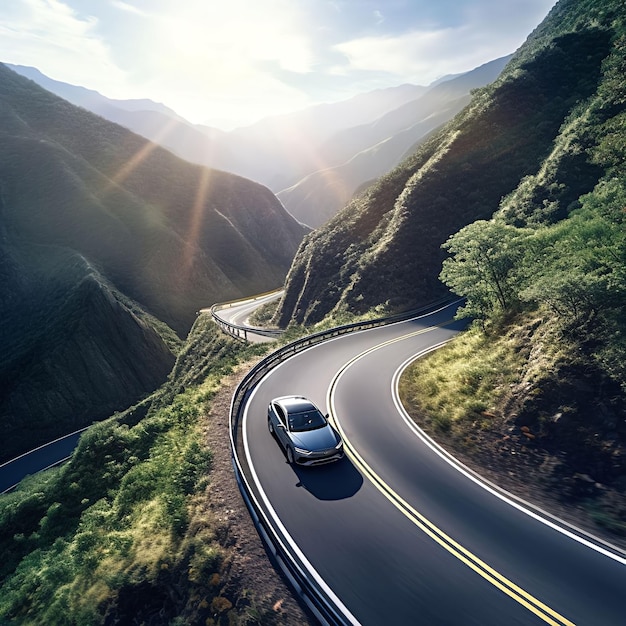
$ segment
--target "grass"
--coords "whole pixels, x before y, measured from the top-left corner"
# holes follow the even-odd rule
[[[521,377],[525,362],[524,351],[519,344],[515,330],[497,340],[476,327],[469,330],[444,347],[417,361],[407,368],[401,378],[399,390],[403,403],[411,415],[418,415],[428,421],[439,431],[448,433],[459,432],[477,428],[482,429],[491,428],[497,419],[496,408],[510,390],[510,386]]]
[[[597,367],[592,359],[559,332],[559,323],[547,312],[539,310],[488,326],[485,330],[475,326],[440,349],[413,363],[402,375],[399,387],[401,400],[414,421],[465,461],[506,488],[526,498],[537,499],[541,506],[552,509],[560,516],[621,546],[626,530],[625,472],[621,460],[624,454],[624,396],[618,384]]]
[[[174,406],[162,409],[131,428],[112,420],[81,444],[76,457],[45,489],[44,497],[59,499],[40,509],[43,514],[29,536],[23,538],[32,548],[5,581],[0,602],[0,616],[33,623],[99,623],[97,607],[110,600],[123,587],[144,579],[154,584],[162,568],[180,562],[188,553],[198,559],[195,549],[184,536],[189,520],[189,498],[197,489],[201,478],[210,468],[210,452],[203,447],[197,422],[198,408],[197,391],[177,397]],[[28,491],[20,490],[2,503],[3,512],[11,505],[17,509],[30,496]],[[95,447],[103,445],[107,451],[99,468],[91,465]],[[79,494],[82,505],[77,516],[72,516],[71,504]],[[84,481],[78,474],[91,471],[92,476]],[[115,450],[106,444],[115,439]],[[86,460],[89,467],[77,468]]]
[[[0,622],[38,624],[103,624],[107,614],[126,620],[125,610],[139,614],[157,600],[172,619],[193,604],[194,619],[208,620],[212,607],[221,611],[216,623],[229,623],[237,619],[223,594],[222,577],[228,553],[220,539],[224,532],[219,521],[213,519],[202,496],[211,478],[211,454],[202,435],[202,417],[206,414],[223,376],[231,372],[237,363],[260,351],[223,336],[205,316],[200,317],[179,360],[193,362],[196,367],[176,367],[168,383],[143,405],[119,414],[87,430],[68,465],[25,480],[16,492],[0,498],[0,548],[4,557],[0,569]]]
[[[271,301],[264,304],[257,308],[250,317],[251,324],[254,326],[273,328],[272,320],[276,313],[281,299]]]

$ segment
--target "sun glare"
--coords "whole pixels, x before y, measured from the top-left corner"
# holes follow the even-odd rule
[[[110,179],[108,185],[103,189],[102,194],[104,196],[115,186],[121,186],[124,182],[143,161],[156,149],[160,147],[159,142],[163,140],[172,130],[176,125],[177,121],[171,118],[155,136],[154,141],[146,141],[138,151],[124,164],[118,170]]]
[[[420,12],[421,3],[364,3],[329,0],[298,2],[291,0],[230,0],[226,2],[158,0],[113,0],[85,3],[78,0],[17,0],[0,4],[0,48],[5,62],[36,67],[51,78],[96,90],[110,98],[148,98],[166,104],[195,124],[231,118],[242,126],[273,114],[283,114],[321,102],[347,98],[357,93],[408,82],[427,84],[433,77],[466,70],[512,51],[529,29],[509,17],[524,10],[524,20],[536,20],[556,0],[517,0],[487,15],[493,2],[474,2],[462,19],[433,19],[431,13],[441,17],[440,11],[428,9],[431,21]]]
[[[185,246],[181,269],[186,281],[191,273],[195,259],[195,255],[198,250],[198,245],[204,212],[205,205],[210,182],[211,172],[208,168],[200,168],[199,173],[199,180],[191,213],[190,220],[189,230],[185,238]]]
[[[167,96],[168,102],[177,102],[182,114],[197,122],[212,117],[244,116],[253,119],[275,112],[291,110],[305,106],[309,100],[305,94],[276,76],[276,72],[306,74],[314,63],[309,38],[303,35],[298,20],[298,14],[289,3],[279,0],[261,4],[241,0],[218,5],[195,2],[186,4],[183,10],[177,8],[176,14],[159,16],[154,33],[154,48],[159,50],[158,57],[160,80],[170,85],[171,91]],[[274,17],[280,9],[281,20]]]

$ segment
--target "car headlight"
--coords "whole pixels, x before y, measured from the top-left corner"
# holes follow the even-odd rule
[[[300,454],[301,455],[310,455],[312,451],[296,447],[295,448],[296,453]]]

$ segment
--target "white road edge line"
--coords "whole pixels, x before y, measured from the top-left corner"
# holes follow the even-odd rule
[[[619,554],[621,550],[617,547],[563,520],[492,483],[466,466],[438,444],[418,426],[413,421],[404,408],[399,397],[398,386],[401,375],[412,362],[441,347],[450,341],[449,340],[417,353],[408,359],[398,367],[392,379],[391,388],[392,399],[400,415],[411,430],[429,447],[444,460],[458,471],[477,484],[506,503],[540,522],[578,542],[626,566],[626,559]],[[532,507],[539,511],[542,515],[532,512]],[[579,535],[570,531],[566,527],[574,529]],[[607,545],[611,549],[604,549],[601,544]],[[593,541],[585,539],[584,535],[591,537]],[[548,517],[558,521],[553,523]]]
[[[503,501],[536,520],[580,543],[622,564],[626,564],[626,559],[566,529],[560,523],[568,526],[619,552],[619,549],[558,518],[559,524],[554,523],[527,508],[533,505],[507,492],[502,493],[501,489],[480,476],[476,475],[468,468],[442,448],[414,423],[401,404],[397,390],[399,378],[408,365],[418,358],[446,344],[449,340],[422,351],[409,358],[397,368],[392,378],[391,391],[393,401],[401,417],[413,432],[438,455],[458,471],[477,484]],[[270,515],[292,549],[318,584],[336,604],[353,625],[360,626],[359,622],[338,598],[304,555],[284,526],[262,487],[252,463],[245,426],[248,418],[248,402],[256,395],[259,385],[281,367],[290,361],[288,359],[271,370],[258,382],[249,398],[243,415],[242,426],[244,449],[254,482]],[[372,347],[360,355],[351,359],[338,370],[338,375],[366,353],[379,349],[387,341],[380,345]],[[297,353],[300,355],[323,344],[317,344]],[[342,337],[335,337],[324,342],[325,345]],[[336,380],[336,374],[329,389],[329,394]],[[554,517],[537,507],[536,508],[546,515]],[[332,406],[332,399],[328,397],[329,405]],[[515,501],[516,498],[526,506]],[[400,325],[406,321],[396,322]],[[353,333],[368,332],[366,330]]]
[[[413,523],[442,547],[488,582],[552,626],[562,625],[575,626],[572,622],[507,578],[483,561],[425,517],[407,501],[406,501],[368,465],[361,453],[350,443],[337,419],[334,398],[339,381],[354,364],[382,348],[444,326],[440,325],[421,329],[371,347],[351,359],[336,376],[328,392],[328,401],[331,405],[331,413],[337,428],[341,432],[351,457],[355,458],[354,462],[381,493]],[[447,343],[450,339],[420,351],[425,354]]]
[[[361,623],[357,620],[326,583],[304,554],[300,549],[283,524],[275,510],[272,506],[265,492],[262,487],[257,474],[254,469],[251,459],[248,441],[246,434],[246,422],[248,418],[248,407],[252,399],[255,395],[261,383],[268,378],[281,367],[290,361],[288,359],[271,370],[258,382],[250,396],[245,408],[242,423],[242,429],[244,444],[244,448],[248,463],[254,482],[273,521],[280,530],[292,549],[304,565],[309,573],[315,580],[320,587],[324,590],[342,612],[349,622],[355,626],[361,626]],[[297,354],[301,354],[318,346],[312,346]],[[334,340],[339,338],[332,338],[329,342]]]

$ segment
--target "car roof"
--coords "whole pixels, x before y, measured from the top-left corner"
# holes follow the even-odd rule
[[[302,396],[284,396],[279,398],[274,399],[273,402],[280,404],[288,413],[294,413],[302,411],[308,411],[318,408],[309,400]]]

